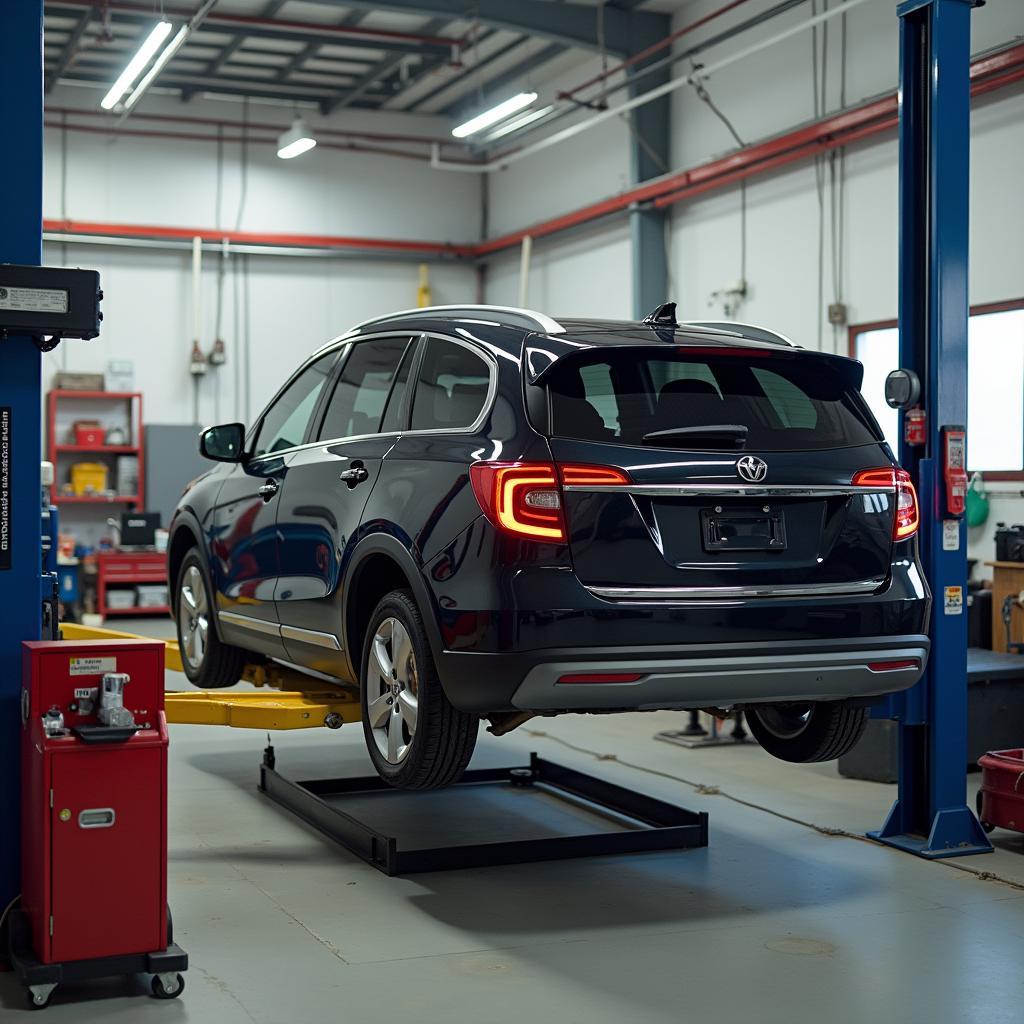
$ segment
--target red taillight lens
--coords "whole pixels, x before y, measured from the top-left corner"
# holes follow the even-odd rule
[[[474,492],[483,512],[495,526],[515,535],[562,544],[566,537],[561,507],[561,495],[554,465],[547,463],[517,463],[477,462],[470,466],[470,479]]]
[[[617,683],[633,683],[642,678],[642,673],[578,673],[563,675],[556,681],[560,684],[594,684]]]
[[[623,470],[612,467],[582,464],[563,464],[558,467],[562,483],[566,486],[615,486],[626,485],[631,482],[629,477]]]
[[[902,660],[886,661],[868,663],[869,670],[876,672],[884,672],[900,670],[911,668],[915,669],[919,667],[919,662],[915,659],[906,659]]]
[[[562,504],[561,486],[618,486],[630,483],[630,477],[618,468],[580,464],[558,465],[547,463],[493,462],[482,461],[470,465],[470,481],[481,508],[493,525],[513,535],[557,543],[565,543],[566,533]]]
[[[916,492],[909,473],[901,468],[886,467],[859,471],[852,480],[853,486],[896,488],[896,509],[893,528],[893,540],[906,540],[917,532],[920,522],[919,507]]]

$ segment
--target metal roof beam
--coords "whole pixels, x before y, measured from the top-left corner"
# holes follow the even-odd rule
[[[82,40],[95,14],[95,8],[90,8],[81,15],[61,53],[55,68],[46,75],[45,92],[49,94],[59,78],[67,68],[78,51]]]
[[[540,37],[569,46],[601,52],[595,6],[578,3],[551,3],[546,0],[306,0],[316,4],[368,10],[389,10],[408,14],[469,20],[525,35]],[[604,32],[607,52],[624,58],[639,48],[639,39],[649,38],[652,32],[667,34],[668,16],[607,6],[604,11]]]
[[[508,85],[513,84],[539,66],[551,60],[565,52],[566,47],[558,43],[549,43],[546,47],[515,65],[494,78],[484,83],[484,90],[490,99],[497,99],[496,95]],[[468,103],[464,96],[439,111],[444,116],[457,117],[468,110],[478,102],[474,96]]]

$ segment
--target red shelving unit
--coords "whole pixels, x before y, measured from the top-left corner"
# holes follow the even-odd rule
[[[97,612],[105,618],[112,615],[130,615],[169,614],[168,605],[153,606],[109,607],[108,602],[108,592],[110,587],[167,582],[167,572],[166,555],[154,552],[101,552],[97,558]]]
[[[133,506],[139,509],[144,508],[145,451],[142,444],[143,430],[142,392],[88,391],[53,389],[47,395],[47,429],[48,459],[55,466],[55,483],[51,491],[51,500],[57,505],[68,504],[90,505],[103,504]],[[92,456],[102,461],[104,456],[135,455],[138,461],[138,480],[137,493],[132,495],[61,495],[60,490],[70,467],[69,455]],[[131,443],[123,445],[80,445],[64,441],[72,420],[89,418],[94,414],[99,419],[119,407],[126,408],[127,415],[112,416],[125,425]],[[75,408],[74,414],[61,415],[70,405]],[[111,461],[111,478],[117,464]]]

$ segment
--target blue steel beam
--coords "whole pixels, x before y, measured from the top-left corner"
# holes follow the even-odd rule
[[[3,376],[0,386],[0,525],[7,510],[6,532],[0,527],[0,835],[0,912],[19,891],[20,807],[20,730],[21,642],[41,637],[41,427],[40,422],[41,354],[28,337],[10,337],[0,341]],[[42,0],[19,0],[4,6],[0,21],[0,109],[6,142],[1,157],[7,201],[0,208],[0,263],[40,264],[42,244],[42,128],[43,117]]]
[[[930,629],[932,648],[923,682],[893,702],[899,721],[899,794],[883,828],[872,836],[887,844],[930,858],[990,852],[991,845],[966,802],[967,715],[966,540],[963,520],[946,512],[942,427],[967,424],[968,215],[970,96],[970,14],[976,0],[908,0],[897,7],[900,24],[900,280],[899,327],[901,364],[921,377],[929,437],[923,451],[901,443],[901,461],[917,480],[922,518],[920,540],[922,559],[934,600]],[[957,547],[944,542],[944,523],[956,522]]]

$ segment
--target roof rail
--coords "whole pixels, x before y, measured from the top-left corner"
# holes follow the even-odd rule
[[[451,317],[476,318],[484,316],[506,326],[527,328],[549,334],[560,334],[565,332],[563,326],[549,316],[535,311],[513,307],[477,304],[431,306],[405,310],[366,320],[351,329],[355,331],[368,326],[382,324],[392,320],[414,317],[429,317],[436,313]]]
[[[720,320],[701,320],[699,321],[686,321],[679,325],[685,327],[689,326],[719,330],[741,335],[753,340],[794,348],[798,347],[787,337],[773,330],[759,326],[740,322]]]

